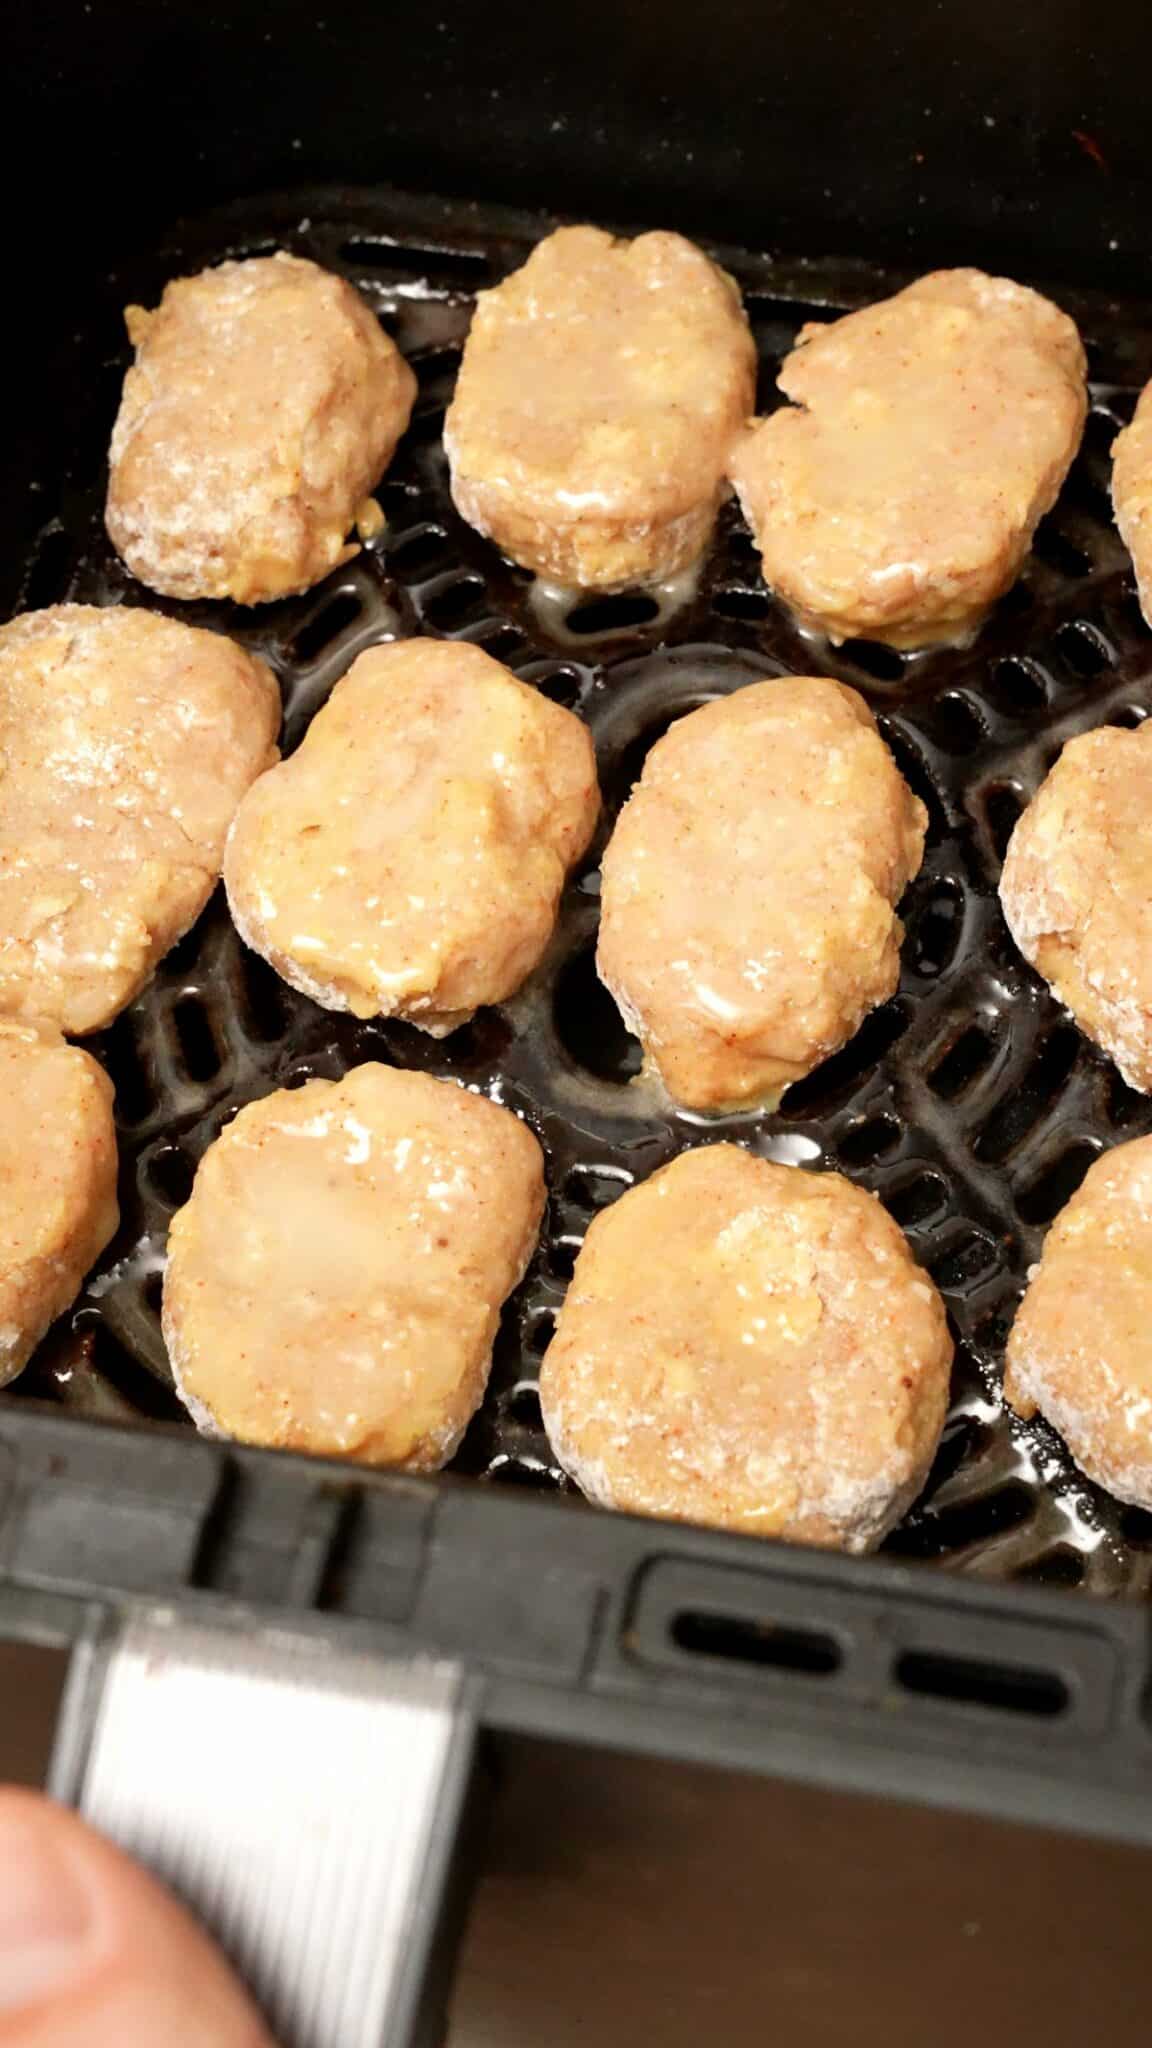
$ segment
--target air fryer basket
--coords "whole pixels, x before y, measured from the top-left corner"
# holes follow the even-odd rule
[[[232,208],[183,229],[142,268],[111,282],[116,298],[154,301],[166,275],[284,246],[342,272],[364,292],[417,370],[420,399],[381,495],[386,533],[308,596],[252,611],[160,601],[126,575],[102,533],[103,458],[127,351],[108,356],[109,306],[76,309],[75,375],[92,375],[90,429],[65,476],[36,480],[49,517],[26,568],[21,603],[144,603],[235,636],[272,663],[283,684],[288,748],[360,649],[384,638],[421,632],[478,643],[588,721],[596,741],[607,815],[601,836],[567,889],[554,946],[525,991],[439,1044],[406,1026],[333,1016],[290,990],[237,940],[220,894],[133,1007],[92,1044],[117,1086],[123,1225],[74,1310],[54,1330],[9,1398],[46,1397],[81,1415],[180,1421],[158,1319],[165,1232],[205,1148],[238,1105],[273,1089],[374,1057],[461,1079],[524,1112],[547,1148],[552,1203],[538,1255],[504,1318],[489,1391],[456,1464],[487,1484],[562,1487],[541,1422],[535,1379],[589,1216],[683,1147],[731,1137],[775,1159],[840,1170],[879,1194],[944,1292],[958,1342],[953,1408],[929,1487],[886,1549],[988,1575],[1127,1593],[1144,1591],[1152,1564],[1152,1516],[1123,1508],[1080,1478],[1051,1430],[1005,1417],[998,1395],[1004,1337],[1046,1226],[1101,1148],[1152,1128],[1152,1109],[1083,1038],[1010,944],[996,900],[998,866],[1014,819],[1069,735],[1103,723],[1137,724],[1152,708],[1152,650],[1108,504],[1108,445],[1152,367],[1152,323],[1145,312],[1061,293],[1090,344],[1093,401],[1082,450],[1020,581],[970,649],[903,657],[868,642],[818,646],[802,639],[764,587],[747,529],[729,504],[696,590],[675,602],[637,593],[558,605],[458,519],[450,500],[440,433],[475,292],[519,263],[548,222],[526,215],[322,189]],[[599,851],[649,747],[676,715],[758,676],[818,671],[861,689],[931,819],[925,865],[907,897],[901,987],[843,1051],[788,1094],[783,1112],[707,1121],[674,1114],[636,1073],[640,1057],[594,973]],[[761,406],[775,404],[775,370],[800,325],[890,291],[901,279],[853,264],[791,261],[717,250],[741,282],[761,353]]]

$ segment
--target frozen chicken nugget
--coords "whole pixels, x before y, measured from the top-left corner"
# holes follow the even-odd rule
[[[405,1018],[438,1037],[452,1031],[480,1006],[509,997],[535,965],[550,938],[566,871],[589,843],[600,807],[593,746],[586,727],[474,646],[420,639],[371,649],[358,658],[315,719],[300,750],[252,787],[232,826],[224,873],[233,916],[241,936],[293,986],[330,1008]]]
[[[1152,384],[1142,392],[1131,424],[1119,434],[1113,444],[1112,492],[1117,526],[1133,560],[1142,611],[1146,621],[1152,620]]]
[[[1110,1055],[1131,1087],[1152,1092],[1152,832],[1152,724],[1134,731],[1104,728],[1071,739],[1014,828],[999,884],[1002,907],[1014,941],[1091,1038]]]
[[[275,758],[281,702],[273,673],[226,638],[137,609],[65,605],[23,615],[0,630],[0,1013],[54,1020],[66,1033],[82,1035],[105,1026],[138,993],[163,955],[192,926],[219,879],[225,836],[242,793]]]
[[[451,1457],[484,1393],[501,1305],[521,1278],[536,1242],[545,1196],[542,1153],[534,1136],[512,1112],[449,1082],[368,1063],[335,1082],[319,1080],[278,1092],[241,1110],[201,1160],[190,1200],[172,1221],[162,1323],[178,1391],[202,1430],[255,1443],[416,1470],[435,1470]]]
[[[920,866],[926,822],[925,808],[908,789],[861,698],[837,681],[782,677],[749,685],[679,720],[648,755],[640,782],[623,809],[603,860],[598,971],[674,1102],[706,1113],[777,1102],[782,1092],[850,1038],[872,1008],[890,995],[897,984],[902,927],[893,907]]]
[[[924,1485],[947,1409],[952,1349],[941,1299],[878,1201],[838,1176],[776,1165],[726,1143],[687,1152],[595,1217],[579,1256],[554,1338],[543,1359],[540,1388],[545,1426],[561,1464],[588,1496],[604,1506],[855,1551],[871,1548],[898,1520]]]
[[[1050,1229],[1010,1335],[1006,1352],[1005,1399],[1023,1417],[1039,1412],[1059,1431],[1080,1468],[1092,1479],[1124,1501],[1152,1511],[1152,1231],[1152,1138],[1144,1137],[1116,1147],[1097,1160]]]
[[[1034,290],[969,269],[933,272],[893,297],[825,325],[806,325],[780,371],[779,386],[793,403],[757,423],[735,451],[731,475],[762,556],[765,579],[806,623],[838,640],[863,635],[902,649],[964,640],[1018,576],[1039,519],[1053,504],[1080,441],[1087,406],[1084,351],[1072,320]]]
[[[50,1325],[70,1306],[86,1274],[117,1228],[117,1153],[113,1119],[113,1088],[105,1072],[86,1051],[67,1045],[54,1027],[0,1020],[0,1386],[17,1377]]]
[[[688,240],[657,231],[626,242],[592,226],[564,228],[542,240],[523,267],[494,289],[480,294],[445,429],[455,504],[467,520],[519,563],[560,584],[605,590],[668,578],[695,562],[707,545],[726,486],[723,477],[732,440],[754,407],[755,348],[735,283]]]
[[[176,598],[229,598],[248,606],[306,590],[356,553],[347,536],[358,520],[380,520],[369,500],[408,422],[416,388],[413,374],[361,296],[346,281],[308,261],[283,254],[226,263],[167,285],[156,311],[130,306],[126,317],[137,360],[128,373],[111,443],[106,528],[130,571],[152,589]]]

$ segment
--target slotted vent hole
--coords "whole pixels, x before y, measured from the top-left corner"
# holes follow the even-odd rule
[[[951,1200],[949,1188],[943,1177],[934,1172],[926,1171],[885,1194],[885,1204],[890,1215],[903,1229],[912,1230],[941,1220],[949,1211]]]
[[[952,960],[959,942],[963,922],[964,896],[960,884],[943,877],[922,898],[909,919],[907,957],[916,972],[927,978],[934,978],[944,973]]]
[[[506,1456],[493,1461],[485,1475],[489,1481],[502,1485],[555,1492],[556,1486],[556,1476],[550,1467]]]
[[[699,1610],[684,1610],[673,1616],[668,1633],[676,1647],[692,1656],[790,1672],[813,1678],[834,1677],[843,1663],[843,1651],[834,1636],[822,1631]]]
[[[1012,1090],[984,1122],[976,1138],[974,1150],[979,1160],[998,1163],[1006,1158],[1058,1099],[1077,1062],[1082,1046],[1080,1034],[1072,1026],[1060,1025],[1051,1030],[1041,1042],[1037,1056],[1020,1086]]]
[[[911,1014],[902,999],[894,999],[872,1011],[850,1043],[786,1092],[782,1111],[792,1118],[814,1116],[826,1113],[849,1096],[864,1073],[876,1067],[896,1044],[908,1026]]]
[[[486,587],[479,577],[467,575],[457,578],[447,587],[432,594],[422,601],[423,614],[427,623],[440,630],[450,632],[462,625],[470,617],[474,617],[480,607],[486,604]]]
[[[1030,1224],[1043,1225],[1052,1222],[1080,1186],[1088,1170],[1099,1155],[1099,1146],[1089,1141],[1082,1141],[1068,1146],[1026,1187],[1017,1192],[1017,1206],[1022,1217]]]
[[[1062,576],[1071,580],[1079,580],[1089,575],[1093,566],[1090,556],[1064,533],[1043,521],[1033,538],[1033,553],[1039,559]]]
[[[206,1010],[199,999],[191,998],[177,1004],[174,1011],[174,1021],[186,1072],[193,1081],[205,1082],[215,1079],[221,1069],[221,1060]]]
[[[339,592],[322,609],[299,630],[290,650],[295,660],[306,664],[320,656],[338,637],[359,620],[362,612],[361,600],[354,592]]]
[[[1069,1711],[1070,1695],[1066,1681],[1058,1673],[979,1658],[925,1650],[909,1650],[901,1654],[894,1664],[894,1678],[906,1692],[950,1703],[1037,1718],[1055,1718]]]
[[[344,262],[356,269],[432,280],[441,279],[457,279],[472,288],[490,274],[490,261],[485,252],[459,249],[423,248],[382,240],[354,237],[341,243],[340,254]]]
[[[535,1384],[525,1383],[514,1388],[505,1400],[504,1411],[511,1421],[519,1427],[542,1433],[543,1427],[539,1390]]]
[[[937,1096],[946,1101],[952,1101],[966,1093],[983,1075],[994,1059],[998,1049],[998,1040],[983,1025],[971,1024],[958,1035],[928,1075],[929,1086]]]
[[[966,1229],[957,1235],[933,1262],[931,1269],[937,1284],[943,1292],[963,1294],[979,1286],[998,1270],[1001,1264],[1000,1248],[983,1233],[975,1229]]]
[[[740,621],[759,621],[767,616],[771,608],[771,600],[767,591],[733,585],[716,592],[712,601],[714,610],[723,617]]]
[[[421,387],[437,385],[441,387],[452,382],[458,372],[460,361],[460,349],[449,345],[412,358],[411,367],[415,370]]]
[[[1035,665],[1018,657],[1007,657],[994,664],[986,684],[987,694],[997,708],[1013,716],[1039,711],[1047,706],[1048,692],[1043,675]]]
[[[153,1111],[155,1099],[153,1088],[138,1048],[131,1013],[120,1016],[103,1037],[100,1048],[102,1061],[114,1084],[116,1117],[119,1124],[128,1128],[144,1123]]]
[[[882,643],[863,639],[850,639],[844,642],[840,650],[841,655],[870,676],[880,681],[899,682],[904,675],[905,661],[899,652]]]
[[[933,826],[939,826],[941,810],[940,798],[932,775],[916,743],[904,729],[889,718],[881,717],[878,722],[886,742],[904,779],[913,792],[924,804],[929,814],[931,835]]]
[[[951,755],[962,756],[973,752],[985,738],[985,727],[977,706],[967,697],[957,692],[944,692],[924,715],[924,728],[940,748]]]
[[[177,1145],[164,1145],[153,1154],[147,1167],[149,1185],[165,1204],[174,1209],[182,1207],[191,1194],[195,1173],[194,1163]]]
[[[577,1209],[590,1215],[610,1205],[626,1192],[630,1184],[619,1171],[598,1169],[590,1166],[576,1168],[569,1172],[564,1185],[565,1198]]]
[[[85,1341],[92,1340],[90,1360],[92,1372],[130,1402],[140,1415],[150,1420],[169,1423],[187,1420],[187,1413],[169,1381],[150,1370],[144,1362],[126,1349],[106,1326],[95,1322],[85,1333]]]
[[[38,542],[31,568],[25,580],[22,596],[25,611],[36,611],[61,601],[66,594],[69,577],[75,558],[75,546],[72,537],[62,525],[47,528]]]
[[[372,494],[389,520],[403,519],[407,523],[417,508],[420,495],[419,485],[409,479],[389,477],[378,484]]]
[[[1133,1506],[1127,1506],[1121,1511],[1120,1524],[1124,1539],[1135,1548],[1142,1551],[1152,1550],[1152,1513],[1144,1509]]]
[[[1090,682],[1111,666],[1112,656],[1108,645],[1092,626],[1082,621],[1076,621],[1060,628],[1055,637],[1055,646],[1063,659],[1079,678]]]
[[[535,686],[551,701],[569,710],[574,708],[580,696],[582,681],[581,673],[573,667],[561,665],[543,676],[535,678]]]
[[[451,559],[448,535],[442,527],[429,525],[410,532],[389,547],[387,559],[390,571],[403,582],[417,582],[447,567]]]
[[[936,1557],[953,1556],[989,1542],[1025,1525],[1033,1516],[1034,1504],[1028,1489],[1020,1482],[1013,1481],[989,1492],[939,1510],[931,1509],[893,1532],[883,1546],[888,1554]]]
[[[502,623],[490,630],[485,630],[475,636],[476,644],[493,659],[509,665],[523,652],[526,643],[522,634],[511,626]]]
[[[546,1252],[545,1262],[547,1270],[554,1278],[566,1281],[571,1279],[583,1239],[565,1236],[553,1239]]]
[[[1085,1561],[1082,1555],[1064,1546],[1059,1546],[1027,1564],[1013,1574],[1014,1579],[1052,1587],[1076,1587],[1082,1583],[1085,1575]]]
[[[568,631],[578,635],[603,636],[649,625],[659,617],[660,607],[656,599],[640,592],[591,599],[576,606],[568,613],[565,622]]]
[[[250,1037],[261,1043],[272,1045],[281,1041],[288,1026],[289,1015],[284,986],[274,969],[259,956],[246,950],[243,959],[243,984],[245,1023]]]
[[[852,1125],[840,1138],[837,1148],[841,1161],[848,1165],[860,1167],[872,1164],[884,1157],[899,1145],[903,1128],[894,1116],[881,1114],[864,1119]]]
[[[549,1314],[536,1317],[529,1326],[522,1341],[525,1355],[534,1360],[542,1359],[555,1333],[555,1318]]]
[[[202,928],[197,924],[184,934],[172,947],[165,957],[164,968],[169,975],[181,978],[189,976],[198,964],[203,936]]]
[[[596,974],[594,948],[586,947],[566,962],[561,970],[555,989],[555,1025],[560,1042],[575,1062],[600,1079],[624,1084],[641,1071],[642,1051],[639,1041],[628,1032],[615,1002]]]
[[[992,785],[985,793],[983,806],[990,840],[997,859],[1003,861],[1016,824],[1025,807],[1026,800],[1022,792],[1012,784],[1004,782]]]
[[[779,332],[782,339],[782,352],[790,352],[801,327],[810,324],[826,323],[838,317],[845,309],[843,303],[829,302],[809,302],[748,287],[744,293],[744,303],[748,318],[756,326],[766,325]]]

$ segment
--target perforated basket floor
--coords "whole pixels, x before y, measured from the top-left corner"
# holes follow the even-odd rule
[[[145,603],[232,634],[272,663],[282,682],[289,748],[357,651],[385,637],[423,632],[477,642],[587,720],[596,738],[608,825],[637,775],[646,750],[676,715],[762,674],[827,672],[863,691],[932,820],[924,866],[903,907],[907,930],[901,987],[848,1047],[788,1095],[785,1113],[701,1122],[669,1115],[634,1076],[640,1059],[593,971],[601,837],[567,890],[555,946],[519,998],[437,1044],[408,1027],[334,1017],[288,989],[236,939],[220,894],[137,1003],[92,1045],[116,1082],[122,1165],[122,1229],[86,1290],[8,1398],[49,1396],[82,1413],[179,1421],[157,1319],[166,1230],[204,1149],[239,1104],[280,1086],[374,1057],[468,1079],[525,1112],[548,1150],[552,1202],[539,1254],[505,1316],[488,1394],[456,1464],[489,1482],[561,1485],[540,1420],[535,1378],[589,1216],[682,1147],[730,1135],[777,1159],[840,1169],[880,1195],[943,1290],[959,1343],[952,1413],[928,1489],[887,1548],[988,1574],[1133,1593],[1152,1575],[1152,1516],[1124,1509],[1081,1480],[1054,1434],[1004,1417],[998,1396],[1003,1340],[1045,1228],[1102,1146],[1152,1128],[1152,1104],[1127,1088],[1013,951],[994,894],[1010,825],[1067,736],[1100,723],[1136,724],[1152,709],[1152,649],[1107,501],[1110,441],[1152,368],[1149,313],[1063,297],[1091,344],[1093,404],[1082,451],[1023,576],[970,651],[903,657],[867,643],[817,649],[801,640],[762,584],[748,532],[730,507],[694,594],[674,605],[636,594],[560,608],[461,522],[450,504],[440,434],[475,291],[521,261],[545,222],[382,196],[304,193],[202,222],[112,284],[118,301],[154,302],[166,275],[283,245],[344,273],[364,292],[417,370],[421,397],[380,499],[389,523],[381,539],[310,595],[256,611],[157,601],[125,574],[102,535],[102,458],[127,357],[102,349],[106,307],[74,338],[74,372],[92,382],[91,432],[68,475],[40,487],[55,508],[28,567],[22,602]],[[793,265],[720,250],[744,286],[763,361],[761,404],[774,403],[774,370],[802,321],[879,296],[902,280],[842,263]]]

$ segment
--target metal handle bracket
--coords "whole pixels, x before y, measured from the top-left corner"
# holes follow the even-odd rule
[[[302,1630],[242,1628],[153,1606],[125,1610],[113,1634],[77,1649],[57,1741],[52,1788],[168,1884],[218,1938],[252,1988],[282,2048],[409,2048],[428,2013],[427,1980],[473,1761],[475,1720],[464,1668],[452,1661],[374,1654]]]

